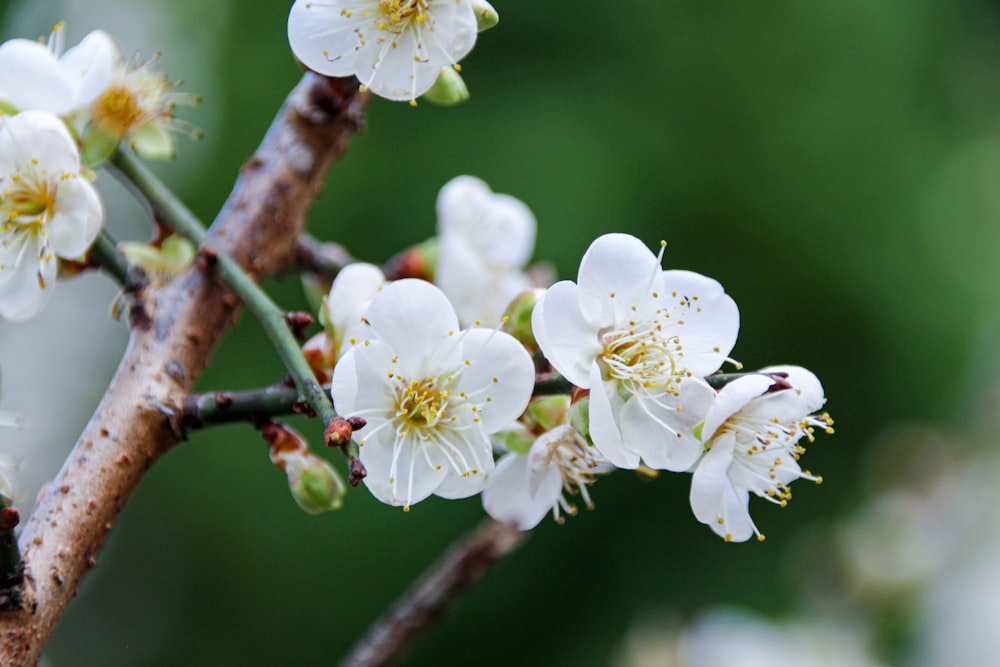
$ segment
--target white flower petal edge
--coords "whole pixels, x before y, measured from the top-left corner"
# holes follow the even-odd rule
[[[357,76],[361,83],[377,95],[396,100],[415,100],[432,86],[443,68],[456,65],[474,46],[478,32],[475,13],[469,0],[334,0],[327,2],[296,0],[290,12],[288,23],[289,43],[297,58],[310,69],[327,76]]]
[[[712,391],[699,379],[716,371],[731,352],[739,326],[738,308],[716,281],[688,271],[661,271],[660,259],[636,238],[625,234],[609,234],[594,240],[581,262],[577,285],[564,281],[553,286],[536,305],[532,319],[533,333],[544,355],[560,373],[577,386],[590,390],[590,436],[602,455],[619,467],[635,468],[643,461],[650,467],[677,471],[688,469],[699,457],[702,448],[692,432],[711,400]]]
[[[812,442],[816,427],[832,434],[832,420],[825,414],[811,414],[825,403],[820,383],[814,374],[798,366],[776,366],[734,380],[721,389],[707,413],[702,432],[707,452],[694,470],[690,496],[691,505],[696,518],[728,541],[744,541],[756,534],[759,540],[764,538],[749,515],[748,502],[750,492],[784,508],[791,496],[788,484],[803,477],[820,483],[823,479],[801,469],[797,461],[805,450],[798,442],[804,437]]]
[[[349,349],[335,366],[331,390],[337,411],[346,416],[362,416],[368,424],[358,432],[361,461],[367,469],[366,485],[373,494],[386,504],[408,507],[432,494],[447,498],[467,497],[481,491],[494,467],[490,434],[518,418],[527,406],[534,384],[534,367],[527,351],[508,334],[490,330],[458,331],[455,313],[440,289],[420,280],[406,279],[385,286],[373,299],[365,314],[369,335]]]
[[[0,316],[10,320],[24,320],[38,313],[51,295],[56,275],[56,256],[73,260],[80,256],[95,239],[103,219],[103,210],[97,192],[80,174],[79,154],[75,143],[60,120],[47,112],[28,111],[12,116],[0,116],[0,257]]]

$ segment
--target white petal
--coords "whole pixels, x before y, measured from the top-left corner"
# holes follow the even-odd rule
[[[729,354],[735,344],[739,328],[739,313],[736,304],[724,291],[721,285],[715,280],[690,271],[672,270],[663,272],[663,283],[667,300],[675,294],[687,304],[679,309],[673,308],[674,317],[684,322],[675,333],[680,337],[684,350],[684,366],[696,376],[704,377],[718,370]]]
[[[454,339],[458,332],[457,317],[446,296],[436,287],[424,281],[413,279],[406,279],[390,283],[374,297],[366,312],[366,317],[371,327],[370,337],[385,343],[398,358],[399,371],[409,380],[442,373],[442,364],[452,363],[449,359],[440,357],[441,351],[452,348],[441,341]],[[432,359],[428,357],[430,350],[435,350],[439,355]]]
[[[77,45],[66,51],[59,59],[59,63],[74,88],[72,107],[78,109],[89,105],[109,87],[115,67],[119,59],[118,49],[109,35],[103,31],[97,30],[90,33]]]
[[[462,432],[459,438],[456,433],[443,437],[441,442],[434,445],[439,451],[435,458],[439,461],[444,460],[447,454],[454,460],[459,461],[464,460],[468,465],[468,469],[459,472],[449,463],[442,464],[449,473],[436,488],[434,494],[447,499],[455,499],[468,497],[482,491],[494,471],[494,465],[491,442],[479,428],[471,428]]]
[[[41,262],[38,261],[38,244],[32,244],[26,251],[24,259],[19,266],[7,275],[0,284],[0,316],[10,321],[24,321],[34,316],[42,310],[51,296],[55,286],[57,264],[54,257]],[[44,289],[39,280],[39,270],[44,284]]]
[[[75,143],[70,136],[65,126],[56,116],[44,111],[26,111],[11,117],[0,116],[0,176],[23,170],[44,170],[57,177],[64,173],[75,174],[79,173],[79,153]]]
[[[759,370],[763,373],[787,373],[786,381],[791,384],[796,394],[800,396],[806,413],[810,413],[820,409],[826,401],[823,388],[818,378],[810,371],[800,366],[788,365],[775,365]]]
[[[693,427],[704,419],[715,393],[703,380],[691,378],[679,384],[679,396],[664,395],[654,399],[635,394],[627,401],[621,411],[619,419],[622,438],[626,448],[639,453],[650,468],[680,472],[689,469],[703,452],[703,444],[693,435]]]
[[[524,203],[510,195],[496,194],[489,198],[480,218],[474,226],[466,229],[470,241],[484,261],[492,267],[521,268],[527,263],[534,249],[537,225],[534,215]]]
[[[331,318],[334,329],[342,335],[350,325],[358,324],[365,308],[387,282],[381,269],[371,264],[363,263],[355,263],[347,266],[340,271],[332,283],[330,292],[327,298],[327,311]]]
[[[767,376],[751,374],[739,378],[729,383],[722,388],[714,400],[705,417],[705,421],[702,432],[702,439],[707,442],[712,439],[720,426],[728,419],[747,406],[750,402],[759,397],[775,382]]]
[[[581,261],[578,277],[580,309],[587,321],[599,328],[626,321],[632,306],[647,303],[653,299],[652,293],[663,293],[661,269],[657,257],[636,237],[625,234],[616,233],[601,236],[592,243]]]
[[[59,185],[55,211],[49,223],[49,236],[52,250],[60,257],[71,259],[79,258],[92,243],[100,230],[103,220],[103,209],[97,193],[91,184],[81,177],[65,179]]]
[[[465,392],[471,401],[479,407],[480,424],[486,433],[494,433],[518,418],[524,411],[531,397],[535,380],[534,365],[529,354],[521,344],[509,334],[487,329],[471,329],[463,334],[462,348],[465,364],[462,368],[456,389]]]
[[[363,41],[360,36],[374,30],[374,17],[381,15],[378,1],[368,0],[344,1],[332,4],[315,2],[308,0],[296,0],[290,12],[288,22],[288,38],[293,53],[309,69],[328,76],[348,76],[356,73],[357,50]]]
[[[528,489],[528,455],[508,454],[498,462],[495,470],[483,492],[483,507],[496,521],[507,521],[516,523],[521,530],[528,530],[536,526],[553,507],[561,491],[561,477],[557,469],[549,467],[550,472],[539,485],[533,495]]]
[[[633,469],[638,467],[640,460],[639,454],[628,449],[624,445],[617,421],[615,407],[612,402],[620,403],[615,384],[602,382],[598,366],[595,362],[591,368],[589,406],[589,418],[590,436],[596,449],[609,461],[617,467],[625,469]]]
[[[536,305],[532,314],[532,329],[537,342],[546,358],[570,383],[582,388],[589,388],[592,367],[596,367],[595,360],[602,349],[598,339],[598,329],[586,320],[581,311],[578,296],[578,287],[570,281],[561,281],[549,288]]]
[[[483,208],[492,195],[490,188],[485,182],[473,176],[463,175],[454,178],[444,185],[437,196],[436,209],[438,221],[437,232],[442,236],[456,234],[464,236],[468,227],[473,226],[480,219]]]
[[[397,506],[406,506],[414,504],[428,497],[448,475],[444,462],[439,458],[436,449],[425,442],[419,442],[412,438],[398,438],[391,427],[378,432],[360,448],[360,459],[367,472],[364,482],[373,495],[386,504]]]
[[[350,416],[360,413],[369,422],[368,429],[372,428],[392,416],[395,410],[394,395],[387,374],[389,353],[381,343],[373,342],[366,346],[359,346],[349,351],[336,364],[331,384],[331,393],[337,410],[341,415]],[[365,430],[362,436],[372,431]]]
[[[709,525],[717,524],[723,503],[724,489],[729,484],[728,471],[732,462],[736,442],[734,437],[719,438],[700,461],[693,472],[690,496],[690,501],[693,512],[699,522]]]
[[[5,100],[20,110],[41,110],[56,114],[63,113],[70,110],[73,100],[74,86],[52,53],[43,45],[33,41],[21,39],[12,39],[0,45],[0,89],[5,90]]]
[[[434,281],[447,296],[455,308],[462,326],[472,326],[478,323],[484,326],[495,326],[499,324],[503,314],[510,302],[521,293],[531,288],[531,284],[527,277],[518,270],[504,269],[494,269],[488,266],[480,255],[460,236],[449,235],[440,237],[439,254]]]

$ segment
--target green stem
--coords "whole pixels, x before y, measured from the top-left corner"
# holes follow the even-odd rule
[[[258,389],[238,391],[224,391],[189,395],[185,398],[181,420],[186,429],[198,429],[216,425],[243,421],[258,422],[270,418],[294,413],[299,402],[299,394],[297,388],[278,385]]]
[[[117,244],[106,231],[102,230],[88,252],[88,257],[110,274],[119,284],[124,286],[128,280],[129,266],[126,260],[117,250]]]
[[[274,346],[297,387],[300,400],[307,403],[326,425],[337,416],[331,401],[318,383],[285,319],[285,312],[279,308],[235,260],[225,253],[213,248],[203,223],[142,163],[126,150],[119,150],[110,162],[149,204],[156,219],[176,232],[209,251],[209,255],[214,259],[216,272],[230,287],[259,322]]]

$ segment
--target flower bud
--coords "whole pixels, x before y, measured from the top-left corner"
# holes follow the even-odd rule
[[[500,20],[497,11],[490,3],[485,0],[473,0],[472,5],[476,15],[478,31],[482,32],[496,26]]]
[[[459,73],[453,67],[447,67],[442,69],[437,79],[433,85],[421,98],[441,106],[453,106],[468,100],[470,95],[467,87]]]
[[[333,418],[327,425],[324,434],[326,444],[330,447],[339,447],[348,443],[351,439],[353,435],[353,428],[349,421],[341,417]]]
[[[327,461],[311,453],[305,440],[294,430],[282,423],[271,421],[260,426],[261,435],[269,445],[271,461],[280,469],[286,473],[290,490],[295,501],[306,513],[313,515],[340,508],[346,488],[338,474]]]
[[[332,371],[335,361],[335,350],[330,343],[330,339],[324,331],[313,336],[303,345],[302,353],[318,381],[322,384],[328,384],[332,378]]]
[[[340,508],[346,488],[338,474],[326,460],[310,454],[293,457],[288,463],[286,471],[292,496],[303,511],[311,515],[315,515]]]
[[[537,288],[520,293],[508,306],[504,314],[504,322],[502,330],[508,333],[524,345],[530,352],[538,348],[532,329],[531,320],[533,310],[536,304],[545,292],[544,289]]]
[[[566,422],[567,414],[570,408],[570,398],[567,394],[540,398],[532,401],[527,408],[527,412],[537,423],[543,431],[549,431]]]

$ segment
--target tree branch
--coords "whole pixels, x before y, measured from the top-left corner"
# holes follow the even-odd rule
[[[147,469],[182,436],[178,421],[184,397],[206,365],[214,346],[236,317],[240,301],[221,281],[192,267],[163,287],[145,286],[136,297],[143,300],[146,317],[137,321],[121,364],[88,426],[26,525],[20,541],[25,567],[24,610],[0,612],[0,665],[34,665],[57,622],[95,558],[122,507]],[[307,74],[285,103],[254,156],[244,166],[231,194],[208,234],[213,246],[229,254],[255,279],[284,269],[294,261],[294,241],[301,231],[305,212],[315,197],[331,162],[346,150],[350,135],[360,129],[368,94],[358,93],[356,82]]]
[[[473,533],[456,544],[414,584],[350,651],[338,667],[376,667],[390,664],[395,661],[420,633],[426,629],[454,604],[463,593],[504,557],[514,552],[524,541],[527,533],[520,531],[515,524],[485,520]]]

